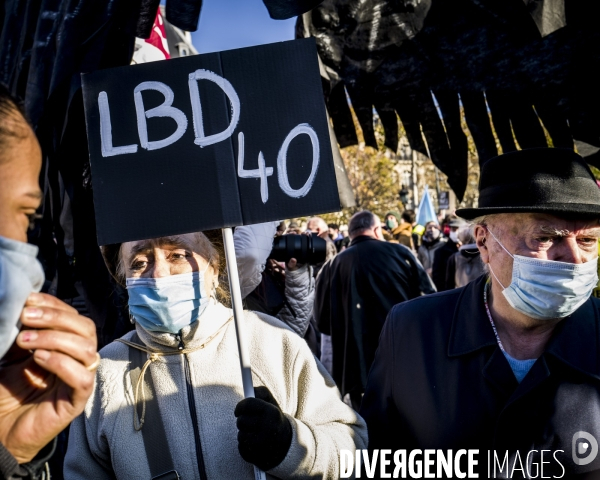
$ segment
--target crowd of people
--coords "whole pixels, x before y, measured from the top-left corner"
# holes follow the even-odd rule
[[[508,153],[487,162],[482,168],[479,205],[417,226],[414,211],[388,212],[383,221],[371,211],[356,212],[344,228],[315,216],[302,224],[277,222],[235,228],[234,241],[242,294],[246,307],[244,319],[255,397],[244,398],[221,231],[205,231],[105,246],[101,250],[111,276],[127,291],[132,330],[98,352],[94,323],[58,299],[41,292],[44,280],[34,246],[26,244],[26,231],[42,197],[38,184],[41,161],[39,144],[16,103],[4,89],[0,92],[0,477],[8,479],[50,479],[49,461],[58,466],[53,478],[80,479],[149,478],[251,479],[257,466],[272,478],[339,478],[341,450],[457,449],[506,450],[510,463],[532,451],[571,451],[571,439],[580,430],[600,439],[600,349],[600,302],[590,296],[597,283],[600,192],[590,169],[576,153],[562,149],[534,149]],[[300,255],[282,261],[272,258],[274,238],[304,234],[322,254],[318,259],[300,261]],[[600,469],[600,459],[582,463],[569,455],[547,468],[545,475],[586,474]]]

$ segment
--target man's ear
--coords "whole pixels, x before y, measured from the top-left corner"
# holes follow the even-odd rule
[[[375,238],[379,240],[384,240],[383,234],[382,231],[382,227],[383,226],[379,225],[373,228]]]
[[[489,263],[489,251],[487,245],[487,228],[483,225],[476,225],[473,231],[475,238],[476,245],[479,250],[482,262],[485,264]]]

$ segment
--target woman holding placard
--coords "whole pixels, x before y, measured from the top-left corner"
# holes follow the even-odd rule
[[[127,243],[105,247],[104,252],[111,273],[128,288],[130,310],[136,329],[103,349],[94,393],[81,416],[72,424],[65,466],[65,479],[87,478],[189,478],[234,479],[254,478],[253,464],[275,478],[339,478],[339,451],[366,448],[367,435],[364,421],[341,401],[335,384],[301,338],[276,319],[260,313],[245,311],[245,326],[251,359],[256,398],[244,398],[234,324],[223,284],[224,260],[220,231],[210,231]]]

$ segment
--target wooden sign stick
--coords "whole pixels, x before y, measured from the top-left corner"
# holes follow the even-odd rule
[[[246,339],[244,332],[244,317],[240,284],[239,279],[232,230],[231,228],[223,228],[222,230],[230,290],[232,302],[233,313],[237,339],[244,394],[244,398],[254,398],[254,393],[250,361]],[[266,474],[254,465],[255,480],[266,480]]]

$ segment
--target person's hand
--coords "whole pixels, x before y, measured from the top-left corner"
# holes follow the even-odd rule
[[[238,450],[244,460],[255,465],[264,471],[270,470],[280,464],[286,456],[291,444],[293,433],[292,426],[281,410],[278,404],[266,386],[255,387],[255,398],[246,398],[238,403],[234,413],[237,418],[238,438]]]
[[[79,315],[76,310],[53,296],[45,294],[32,294],[27,301],[20,320],[26,329],[20,332],[14,345],[0,361],[0,441],[20,463],[28,462],[75,418],[81,413],[93,389],[95,373],[99,360],[95,325],[92,321]]]
[[[273,259],[267,259],[267,261],[266,268],[274,273],[278,275],[285,276],[285,265],[283,262],[279,262]]]
[[[292,271],[294,271],[301,267],[300,266],[295,258],[291,258],[286,264],[287,270]]]

